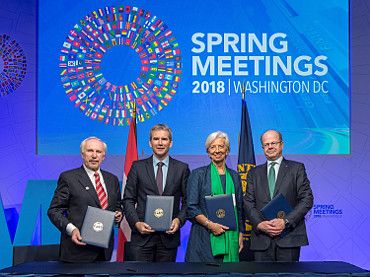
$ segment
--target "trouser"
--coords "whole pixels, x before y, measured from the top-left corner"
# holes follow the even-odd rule
[[[276,240],[272,238],[269,248],[263,251],[254,251],[255,262],[256,261],[299,261],[300,253],[300,248],[302,247],[296,247],[286,248],[280,247],[276,244]]]
[[[151,236],[149,241],[143,246],[136,245],[134,241],[131,244],[131,253],[133,256],[133,260],[137,261],[158,262],[175,262],[177,254],[177,247],[173,248],[166,248],[161,239],[160,234],[156,233]]]

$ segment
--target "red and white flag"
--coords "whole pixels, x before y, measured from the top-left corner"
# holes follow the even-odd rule
[[[131,121],[126,150],[123,176],[122,183],[122,199],[126,184],[127,176],[132,165],[133,161],[138,160],[138,156],[136,136],[136,130],[135,115]],[[124,248],[126,242],[130,241],[131,237],[131,230],[125,217],[121,222],[118,234],[118,240],[116,260],[121,263],[124,259]]]

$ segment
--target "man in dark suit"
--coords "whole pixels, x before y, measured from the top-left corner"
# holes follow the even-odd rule
[[[304,164],[284,159],[282,155],[283,146],[284,146],[281,133],[274,130],[268,130],[261,137],[261,141],[264,152],[267,159],[266,163],[258,166],[250,171],[247,178],[247,191],[244,198],[244,202],[246,213],[252,224],[251,244],[250,249],[254,251],[255,261],[298,261],[299,259],[301,246],[308,245],[308,241],[305,224],[304,217],[313,205],[313,196],[309,181],[307,177]],[[270,220],[265,220],[260,211],[269,201],[279,193],[283,194],[294,210],[289,213],[283,218],[277,218]],[[284,230],[284,236],[281,235]]]
[[[186,185],[189,173],[188,165],[184,163],[169,157],[169,150],[172,146],[172,133],[170,128],[163,124],[157,124],[151,130],[149,144],[154,154],[149,158],[137,161],[133,163],[128,176],[123,198],[123,207],[126,218],[132,230],[130,251],[134,260],[139,261],[157,262],[176,261],[177,249],[180,243],[180,229],[186,221]],[[174,196],[173,217],[170,228],[165,232],[155,232],[148,224],[144,222],[147,195],[153,195]]]
[[[115,221],[120,222],[122,218],[121,199],[120,187],[116,176],[99,168],[105,157],[107,147],[105,143],[98,138],[94,137],[90,137],[81,142],[80,148],[83,164],[80,168],[74,169],[61,173],[59,178],[57,187],[48,210],[48,215],[53,224],[61,231],[60,252],[60,260],[68,262],[89,262],[110,260],[113,248],[113,233],[107,249],[85,244],[82,240],[80,232],[85,214],[88,206],[106,209],[106,210],[115,211]]]

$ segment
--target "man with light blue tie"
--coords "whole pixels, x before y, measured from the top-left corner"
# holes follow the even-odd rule
[[[172,132],[170,128],[163,124],[158,124],[151,128],[150,135],[149,144],[154,154],[149,158],[133,162],[132,166],[128,175],[123,200],[124,213],[132,231],[130,253],[135,261],[160,262],[176,262],[177,248],[180,244],[180,229],[184,224],[186,220],[186,184],[190,172],[187,164],[174,159],[169,156],[169,151],[172,146]],[[144,222],[146,203],[146,199],[148,195],[153,195],[174,196],[173,215],[172,223],[169,229],[165,232],[155,232],[148,224]]]
[[[254,251],[255,261],[299,261],[300,251],[301,246],[308,245],[308,241],[304,217],[313,205],[313,196],[309,181],[303,164],[298,162],[284,159],[282,155],[284,144],[281,133],[275,130],[268,130],[261,137],[262,148],[267,159],[266,163],[258,166],[250,171],[247,178],[247,190],[244,200],[244,207],[247,215],[252,224],[251,243],[250,249]],[[283,218],[277,218],[270,220],[266,220],[261,213],[261,209],[273,199],[279,193],[283,194],[294,210],[289,213]],[[284,236],[281,235],[284,230]]]

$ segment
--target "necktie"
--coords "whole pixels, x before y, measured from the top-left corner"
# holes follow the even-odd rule
[[[96,190],[100,203],[102,209],[106,209],[108,206],[108,199],[101,182],[100,179],[99,173],[97,172],[94,173],[96,188]]]
[[[157,164],[158,168],[157,170],[156,181],[158,189],[160,195],[162,195],[163,191],[163,172],[162,170],[163,162],[158,162]]]
[[[270,196],[272,200],[273,196],[275,188],[275,172],[274,165],[278,163],[274,162],[271,162],[270,164],[270,168],[268,176],[268,181]]]

